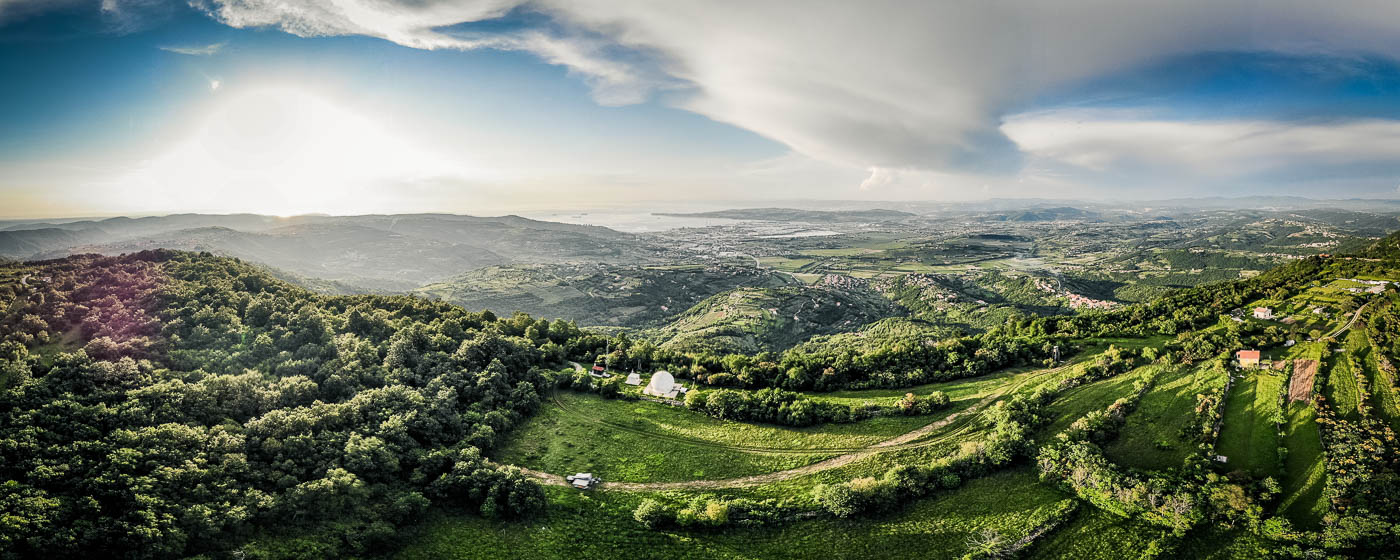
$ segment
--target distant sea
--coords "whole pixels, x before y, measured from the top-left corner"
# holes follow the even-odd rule
[[[585,212],[571,212],[567,211],[551,212],[521,213],[523,217],[537,220],[576,224],[601,226],[623,232],[634,233],[644,233],[665,231],[679,228],[730,225],[743,221],[724,218],[702,218],[667,216],[658,216],[651,212],[598,210]]]

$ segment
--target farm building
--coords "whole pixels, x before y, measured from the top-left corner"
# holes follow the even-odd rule
[[[1273,313],[1271,309],[1267,307],[1256,307],[1253,311],[1254,318],[1258,319],[1262,319],[1266,320],[1273,319]]]
[[[1259,350],[1239,350],[1236,355],[1239,367],[1244,368],[1256,367],[1259,365],[1261,354]]]
[[[595,365],[590,373],[590,375],[596,378],[603,378],[610,377],[610,374],[607,373],[605,366]]]

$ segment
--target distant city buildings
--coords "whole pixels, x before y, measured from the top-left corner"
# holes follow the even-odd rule
[[[1037,279],[1035,282],[1036,287],[1042,291],[1066,298],[1070,307],[1077,309],[1108,309],[1117,306],[1117,302],[1105,300],[1100,300],[1084,296],[1062,289],[1058,289],[1045,280]]]

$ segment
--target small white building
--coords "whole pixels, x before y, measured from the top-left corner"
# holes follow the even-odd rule
[[[590,489],[597,481],[591,473],[579,473],[577,474],[568,476],[566,479],[573,487],[580,489]]]
[[[635,372],[631,372],[627,377],[624,382],[628,385],[637,386],[641,385],[640,375]]]
[[[1256,307],[1253,311],[1253,316],[1257,319],[1270,320],[1274,317],[1271,309],[1266,307]]]

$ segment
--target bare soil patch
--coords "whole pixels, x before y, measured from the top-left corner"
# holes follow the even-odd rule
[[[1294,361],[1294,370],[1291,379],[1288,393],[1290,402],[1296,402],[1300,401],[1307,402],[1311,401],[1314,379],[1319,367],[1319,360],[1312,360],[1300,359]]]

